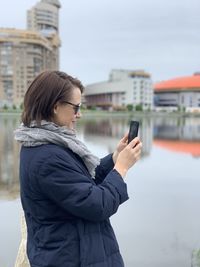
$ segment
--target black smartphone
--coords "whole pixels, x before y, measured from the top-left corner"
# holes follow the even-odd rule
[[[128,143],[130,143],[134,138],[138,136],[139,122],[137,121],[131,121],[130,123],[130,127],[128,137]]]

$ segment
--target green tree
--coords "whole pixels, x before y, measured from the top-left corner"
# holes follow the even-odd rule
[[[143,109],[142,104],[138,104],[138,106],[137,104],[135,108],[136,110],[137,111],[143,111]]]
[[[128,104],[126,107],[128,111],[133,111],[133,105],[132,104]]]
[[[23,103],[20,104],[20,108],[22,111],[23,107]]]
[[[5,104],[4,103],[3,110],[8,110],[8,106]]]
[[[90,110],[96,110],[96,106],[92,106],[91,105]]]

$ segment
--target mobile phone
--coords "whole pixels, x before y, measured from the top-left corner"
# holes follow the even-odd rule
[[[128,143],[130,143],[134,138],[138,136],[139,122],[137,121],[131,121],[130,123],[130,127],[128,137]]]

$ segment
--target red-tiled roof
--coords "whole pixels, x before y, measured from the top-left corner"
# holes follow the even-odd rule
[[[171,140],[155,139],[153,142],[155,145],[169,150],[181,153],[185,153],[190,154],[196,157],[199,157],[200,155],[200,142],[191,141],[175,140]]]
[[[200,74],[196,74],[196,75],[184,77],[177,78],[165,81],[160,82],[155,84],[154,86],[154,90],[157,91],[174,90],[182,90],[199,89],[200,91]]]

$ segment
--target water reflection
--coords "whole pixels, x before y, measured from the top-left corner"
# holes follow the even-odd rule
[[[200,118],[143,118],[133,118],[140,121],[139,136],[143,143],[142,157],[150,156],[151,150],[153,145],[176,152],[183,153],[188,153],[196,157],[200,157]],[[18,197],[19,190],[18,179],[18,159],[19,147],[18,143],[13,140],[13,130],[18,126],[20,117],[16,115],[10,116],[1,115],[0,118],[0,130],[1,134],[0,145],[0,198],[11,199]],[[123,137],[124,133],[128,131],[129,127],[130,118],[124,117],[103,117],[95,118],[91,117],[82,119],[78,125],[78,129],[77,129],[79,137],[87,143],[88,142],[104,147],[109,152],[113,152],[119,139]]]
[[[191,155],[195,157],[200,157],[200,118],[171,118],[166,120],[162,118],[163,119],[158,119],[154,121],[154,144],[161,147],[172,151],[173,152],[186,153]]]
[[[200,157],[200,118],[153,118],[135,118],[140,121],[140,125],[139,136],[143,143],[143,152],[142,157],[149,156],[152,148],[153,144],[172,151],[173,152],[186,153],[190,154],[195,157]],[[86,141],[93,141],[101,144],[108,147],[108,151],[111,152],[115,149],[116,144],[121,137],[123,136],[124,132],[128,131],[130,119],[118,118],[119,119],[107,118],[96,120],[89,120],[85,122],[84,129],[84,136]]]
[[[157,138],[162,139],[179,140],[192,141],[196,141],[200,142],[200,118],[159,118],[154,120],[154,137]]]
[[[129,129],[129,125],[130,119],[124,118],[103,118],[101,119],[89,120],[85,122],[84,129],[84,136],[86,141],[92,141],[103,145],[107,147],[110,153],[114,151],[118,142],[124,135]],[[143,143],[142,157],[149,155],[151,150],[153,137],[153,128],[152,119],[148,119],[144,118],[142,119],[136,118],[140,123],[139,136]]]
[[[118,237],[127,267],[135,266],[140,267],[166,267],[170,266],[179,267],[196,266],[191,265],[191,261],[196,261],[196,254],[191,251],[200,249],[200,240],[198,235],[200,220],[198,213],[200,197],[199,192],[200,182],[198,178],[199,162],[185,153],[192,155],[199,156],[200,134],[200,118],[137,118],[132,118],[140,121],[140,128],[139,135],[143,143],[143,159],[128,174],[127,181],[130,197],[128,204],[123,204],[117,216],[111,218]],[[19,125],[19,116],[2,116],[0,118],[0,130],[1,134],[0,143],[0,211],[2,218],[0,225],[1,246],[0,255],[0,265],[7,267],[13,266],[20,238],[19,223],[20,207],[18,177],[18,156],[19,146],[13,139],[13,130]],[[99,156],[102,148],[102,154],[113,151],[120,138],[128,131],[130,118],[124,117],[90,117],[81,119],[77,126],[78,136],[88,145],[92,145],[91,151]]]
[[[1,134],[0,143],[0,198],[11,199],[16,198],[18,195],[19,190],[18,179],[18,157],[19,145],[14,141],[13,136],[13,129],[15,129],[18,124],[19,118],[20,117],[14,116],[0,116],[0,130]]]

